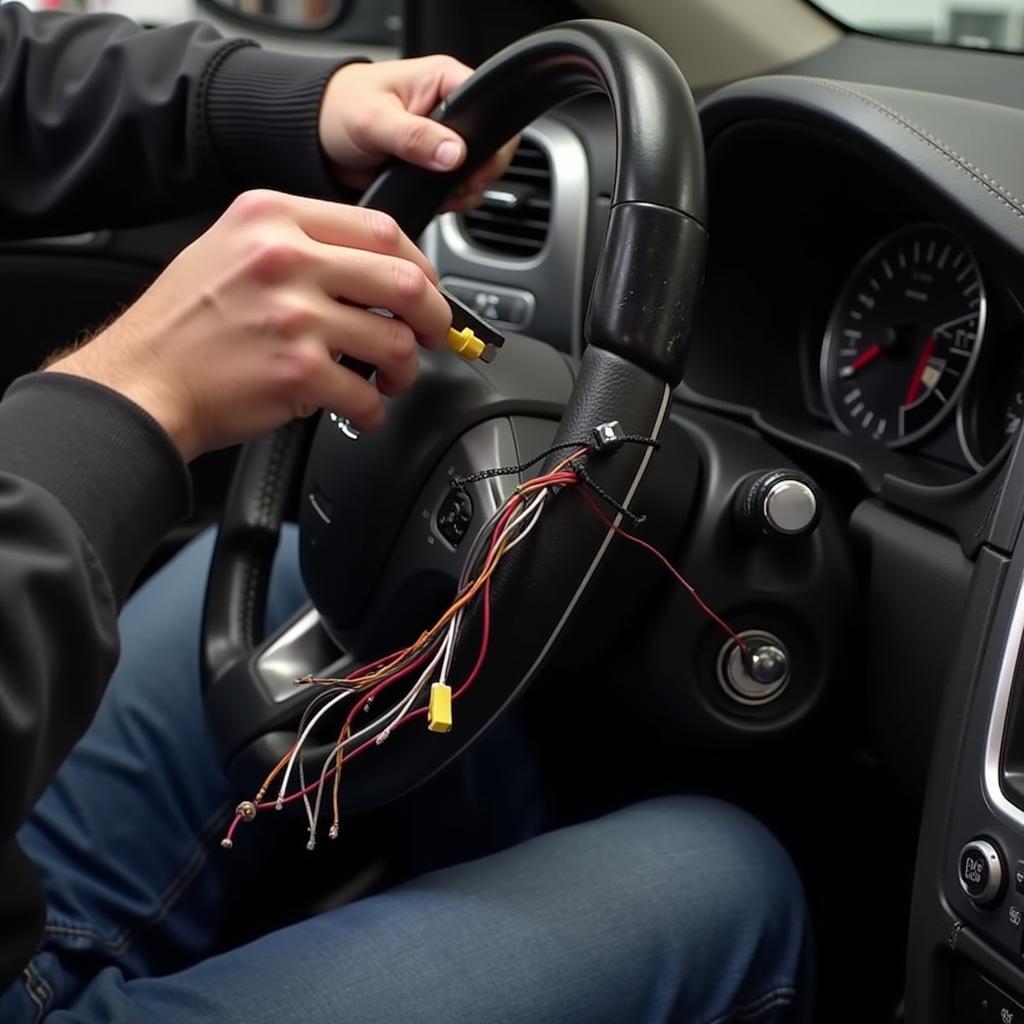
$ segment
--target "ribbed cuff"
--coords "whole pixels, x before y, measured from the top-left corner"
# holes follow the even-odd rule
[[[73,515],[107,572],[116,597],[122,602],[142,567],[168,529],[188,513],[192,501],[189,472],[169,436],[149,414],[119,393],[84,378],[55,372],[29,374],[13,382],[0,405],[0,470],[28,479],[49,491]]]
[[[319,114],[328,79],[340,68],[361,59],[314,58],[264,51],[252,45],[233,49],[211,68],[205,100],[206,131],[210,146],[231,181],[241,189],[266,187],[319,198],[338,198],[343,192],[334,178],[319,140]]]

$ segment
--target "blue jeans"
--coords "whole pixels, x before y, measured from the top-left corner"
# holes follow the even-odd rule
[[[123,657],[95,720],[21,830],[20,842],[39,867],[50,907],[44,940],[22,977],[0,994],[0,1020],[8,1024],[165,1022],[332,1022],[516,1022],[778,1022],[802,1019],[809,1013],[808,938],[801,886],[783,849],[759,823],[729,805],[707,799],[677,797],[642,803],[593,822],[540,835],[496,854],[420,876],[391,890],[344,905],[224,952],[216,950],[215,937],[240,900],[254,900],[269,886],[288,884],[260,844],[242,832],[230,854],[217,845],[234,800],[208,743],[197,679],[199,620],[212,540],[208,535],[189,547],[136,594],[123,611]],[[279,623],[305,598],[296,566],[296,537],[287,532],[279,552],[267,620]],[[294,843],[304,841],[296,825],[267,815]]]

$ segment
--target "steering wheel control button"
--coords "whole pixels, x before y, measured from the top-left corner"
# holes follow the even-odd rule
[[[436,525],[439,533],[452,547],[457,547],[468,533],[473,517],[473,503],[468,494],[461,490],[455,490],[447,494],[436,514]]]
[[[1024,894],[1024,860],[1018,860],[1014,872],[1014,883],[1015,891],[1020,894]]]
[[[1002,856],[997,848],[990,840],[983,838],[976,838],[964,846],[960,853],[958,864],[958,876],[961,887],[974,903],[981,907],[995,903],[1002,894],[1005,873]]]
[[[817,488],[809,478],[795,471],[785,470],[774,470],[755,474],[744,481],[737,492],[735,512],[742,529],[750,535],[760,538],[792,538],[812,533],[820,518],[821,504]]]
[[[791,675],[789,654],[781,640],[773,634],[758,630],[749,630],[738,634],[744,642],[744,648],[731,639],[720,650],[717,666],[718,681],[724,692],[735,702],[748,706],[765,705],[777,699],[787,686]]]

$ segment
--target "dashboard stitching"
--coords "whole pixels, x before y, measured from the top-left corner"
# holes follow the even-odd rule
[[[969,177],[995,196],[999,202],[1008,207],[1015,216],[1024,219],[1024,206],[1016,196],[967,160],[945,143],[898,112],[864,94],[842,87],[823,79],[809,79],[817,84],[855,99],[879,111],[903,127],[922,138],[939,151],[945,158]]]

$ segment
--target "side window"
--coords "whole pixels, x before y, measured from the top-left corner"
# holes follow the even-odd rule
[[[198,18],[214,21],[225,32],[258,36],[263,42],[275,37],[294,46],[307,42],[318,47],[328,43],[355,43],[397,50],[402,38],[402,0],[22,0],[29,8],[37,10],[58,9],[80,12],[113,12],[125,15],[146,26],[158,26]]]

